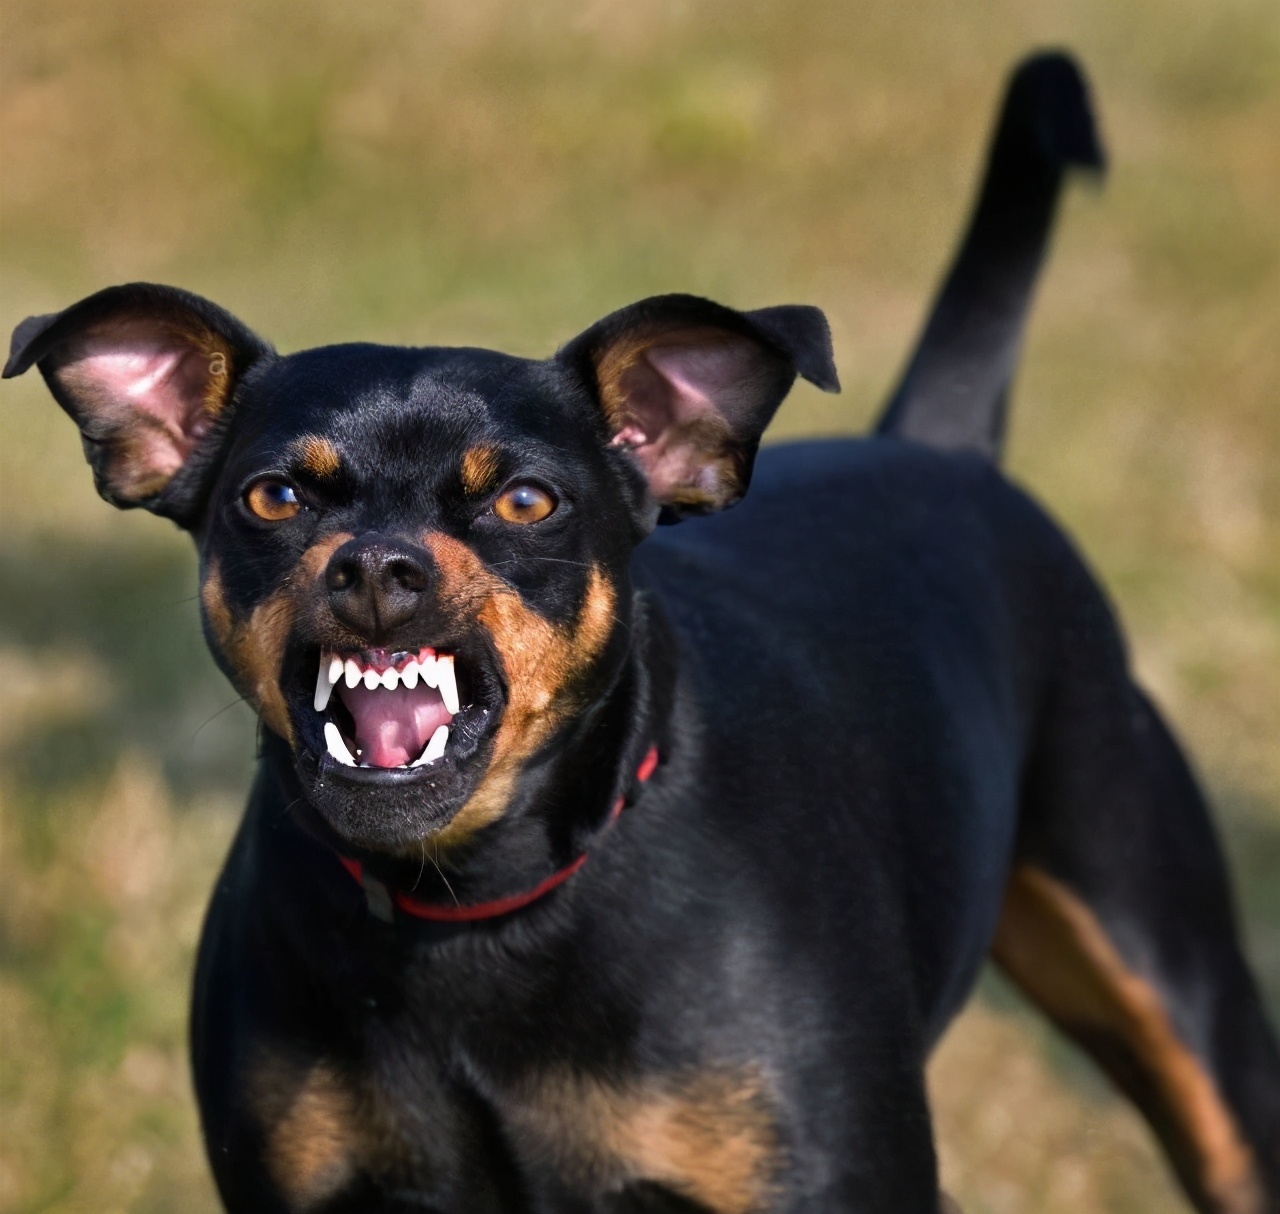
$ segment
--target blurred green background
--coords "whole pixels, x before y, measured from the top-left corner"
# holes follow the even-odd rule
[[[285,349],[343,339],[492,345],[542,355],[610,309],[654,291],[693,290],[741,307],[812,301],[831,316],[845,393],[830,399],[801,386],[779,416],[773,436],[860,431],[889,387],[964,218],[995,105],[1010,62],[1035,45],[1072,46],[1090,69],[1114,166],[1105,190],[1075,190],[1068,199],[1017,385],[1009,467],[1067,523],[1113,590],[1130,627],[1137,667],[1197,755],[1235,863],[1249,946],[1274,1010],[1280,1002],[1280,12],[1274,0],[1089,0],[824,4],[785,0],[470,0],[352,4],[238,0],[184,7],[152,0],[3,0],[2,319],[5,325],[131,278],[175,282],[218,300]],[[255,723],[215,673],[198,638],[190,546],[164,521],[114,512],[94,496],[73,428],[31,376],[3,388],[0,458],[0,797],[0,1209],[7,1211],[211,1211],[215,1206],[199,1146],[183,1046],[189,975],[202,909],[237,815],[250,770]],[[1117,1214],[1183,1210],[1138,1120],[998,980],[988,977],[932,1068],[945,1183],[971,1214]]]

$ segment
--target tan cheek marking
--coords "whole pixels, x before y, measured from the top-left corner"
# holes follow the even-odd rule
[[[300,468],[317,478],[326,479],[335,475],[341,467],[341,458],[336,446],[327,438],[314,435],[307,435],[295,440],[293,447]]]
[[[247,698],[256,706],[265,723],[276,733],[293,744],[293,730],[279,681],[285,645],[294,623],[296,606],[292,592],[287,588],[256,605],[243,625],[235,627],[225,647],[227,658],[244,679]]]
[[[225,599],[219,565],[216,560],[210,562],[206,569],[201,588],[201,597],[204,614],[214,638],[219,647],[224,647],[233,627],[233,618]]]
[[[1068,1030],[1084,1035],[1101,1033],[1123,1041],[1147,1074],[1174,1121],[1179,1142],[1169,1144],[1175,1153],[1191,1156],[1190,1165],[1208,1195],[1225,1214],[1262,1214],[1263,1192],[1251,1152],[1206,1067],[1177,1035],[1158,993],[1144,978],[1128,969],[1091,909],[1059,881],[1036,867],[1024,864],[1016,868],[1009,884],[992,951],[995,958],[1032,999]]]
[[[559,627],[526,606],[518,594],[490,572],[464,543],[435,532],[424,539],[443,575],[443,597],[456,614],[477,618],[493,637],[508,683],[509,697],[503,719],[496,733],[489,767],[473,795],[436,838],[443,847],[454,846],[503,813],[524,763],[577,705],[571,685],[601,653],[613,628],[616,594],[599,567],[592,569],[584,603],[572,628]]]
[[[355,1096],[332,1068],[320,1062],[304,1070],[269,1055],[260,1061],[251,1078],[250,1099],[264,1131],[266,1168],[292,1211],[307,1211],[329,1200],[355,1177],[359,1152],[359,1121]]]
[[[478,496],[495,487],[497,482],[499,466],[499,455],[497,449],[487,444],[480,444],[468,448],[464,454],[461,463],[461,478],[464,489],[469,495]]]
[[[711,1071],[673,1083],[647,1082],[633,1088],[621,1088],[590,1077],[565,1073],[541,1078],[511,1110],[510,1119],[548,1161],[597,1193],[639,1180],[658,1182],[720,1214],[751,1214],[764,1208],[776,1191],[774,1182],[782,1161],[762,1079],[754,1073]]]
[[[212,634],[236,676],[234,684],[272,730],[291,744],[294,740],[293,729],[279,681],[285,646],[299,611],[325,569],[332,553],[352,536],[348,532],[328,537],[303,553],[297,572],[281,589],[256,605],[247,617],[237,618],[226,602],[218,564],[211,561],[200,593]]]

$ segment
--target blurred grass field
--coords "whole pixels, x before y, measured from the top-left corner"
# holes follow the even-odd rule
[[[1249,948],[1274,1011],[1280,1008],[1280,8],[1271,0],[1095,0],[817,4],[793,0],[387,1],[378,5],[239,0],[182,8],[152,0],[3,0],[0,318],[6,325],[131,278],[173,282],[215,298],[286,350],[341,339],[480,344],[541,355],[612,308],[655,291],[692,290],[742,307],[812,301],[831,316],[845,392],[834,399],[799,388],[776,422],[774,436],[860,431],[889,387],[960,228],[1007,67],[1031,46],[1072,46],[1091,72],[1114,167],[1104,190],[1074,190],[1067,202],[1017,384],[1009,466],[1072,530],[1119,600],[1140,672],[1192,748],[1215,802],[1235,867]],[[213,1211],[186,1069],[183,1025],[199,918],[248,784],[255,724],[212,668],[198,636],[190,545],[166,522],[114,512],[94,496],[73,428],[32,377],[5,386],[0,407],[0,799],[0,1211]],[[997,979],[990,977],[942,1047],[932,1073],[945,1184],[970,1214],[1153,1214],[1184,1209],[1135,1115]]]

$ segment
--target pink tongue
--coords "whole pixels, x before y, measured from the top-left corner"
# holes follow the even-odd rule
[[[355,724],[358,763],[363,766],[396,767],[417,760],[437,727],[451,723],[452,718],[438,691],[421,684],[412,691],[404,687],[368,690],[362,683],[353,688],[338,686],[337,693],[351,714]]]

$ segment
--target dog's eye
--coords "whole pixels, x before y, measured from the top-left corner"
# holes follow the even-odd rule
[[[538,522],[549,516],[556,508],[556,501],[548,492],[533,484],[518,484],[505,490],[494,503],[493,512],[500,518],[509,523],[526,524]]]
[[[286,482],[276,479],[267,478],[254,482],[246,491],[244,499],[246,506],[253,515],[266,521],[282,521],[295,517],[302,508],[294,488]]]

